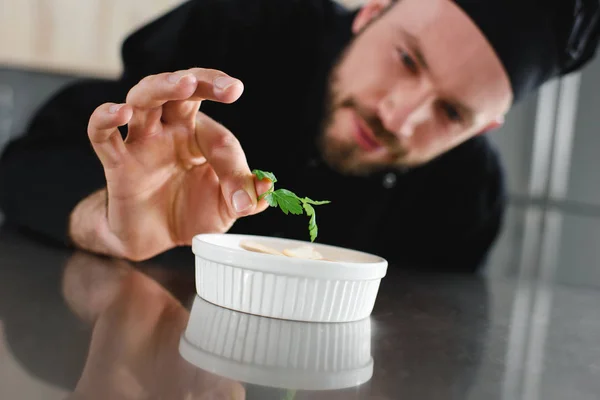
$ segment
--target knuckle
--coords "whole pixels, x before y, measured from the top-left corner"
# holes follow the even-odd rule
[[[230,136],[222,136],[212,141],[207,151],[206,157],[214,167],[218,167],[220,176],[223,177],[233,175],[240,167],[240,163],[244,156],[242,151],[238,144],[238,140]]]
[[[156,79],[159,75],[155,75],[157,74],[153,75],[148,75],[144,77],[140,80],[136,86],[137,87],[143,87],[147,86]]]
[[[220,134],[215,137],[212,143],[211,148],[214,155],[217,155],[225,153],[229,154],[237,151],[240,146],[239,140],[232,134]]]
[[[138,98],[138,93],[147,89],[151,84],[154,79],[155,79],[156,75],[150,75],[143,78],[135,85],[128,91],[126,98],[126,103],[130,103]]]
[[[132,104],[135,98],[136,91],[136,87],[134,87],[128,91],[125,101],[128,104]]]

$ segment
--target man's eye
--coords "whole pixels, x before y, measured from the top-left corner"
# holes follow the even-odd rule
[[[405,66],[412,72],[417,72],[418,66],[417,68],[417,64],[413,58],[408,53],[401,49],[399,49],[398,52],[400,59]]]
[[[444,113],[449,120],[455,122],[460,122],[462,118],[459,112],[456,107],[450,104],[446,103],[441,103],[441,107]]]

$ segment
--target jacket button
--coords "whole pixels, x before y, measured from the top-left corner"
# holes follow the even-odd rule
[[[390,172],[390,173],[385,174],[382,184],[384,188],[389,189],[395,187],[397,180],[397,178],[395,174]]]

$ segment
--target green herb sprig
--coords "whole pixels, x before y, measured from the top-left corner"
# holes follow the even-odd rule
[[[256,169],[251,172],[256,175],[259,180],[268,179],[273,183],[270,189],[259,197],[259,201],[264,198],[271,207],[279,207],[287,215],[290,213],[298,216],[304,212],[310,217],[308,226],[311,242],[314,242],[318,234],[318,228],[316,220],[316,211],[313,206],[327,204],[331,201],[316,201],[307,197],[301,198],[294,193],[286,189],[274,189],[277,179],[273,173]]]

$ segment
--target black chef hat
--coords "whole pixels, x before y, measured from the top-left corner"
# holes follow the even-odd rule
[[[586,64],[595,55],[600,33],[600,19],[599,0],[454,0],[463,9],[483,32],[500,58],[509,76],[516,102],[529,92],[537,88],[549,79],[576,71]]]

